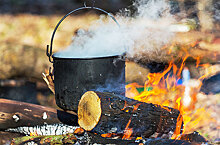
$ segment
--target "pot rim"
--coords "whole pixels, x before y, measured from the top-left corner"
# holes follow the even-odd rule
[[[80,58],[76,57],[71,57],[73,58],[69,57],[58,57],[53,54],[52,57],[54,59],[60,60],[58,59],[63,60],[88,60],[97,59],[112,58],[119,58],[125,55],[121,54],[123,55],[111,55],[107,56],[93,57],[84,57],[82,58],[78,57]]]

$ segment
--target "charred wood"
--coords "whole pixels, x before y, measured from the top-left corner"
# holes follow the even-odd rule
[[[48,124],[55,124],[62,123],[70,125],[78,125],[77,121],[78,119],[76,114],[72,114],[62,111],[52,108],[33,104],[15,101],[4,99],[0,99],[0,130],[5,130],[9,128],[13,128],[25,126],[27,127],[30,126],[34,126]]]
[[[111,144],[115,145],[113,144],[122,145],[126,145],[124,144],[129,145],[137,145],[140,143],[135,143],[135,140],[127,140],[117,139],[105,138],[95,134],[88,132],[88,138],[89,138],[88,140],[90,144]]]
[[[157,139],[150,140],[152,139],[150,139],[145,142],[144,145],[200,145],[200,143],[194,143],[196,142],[191,143],[183,140],[178,140],[164,139],[157,138]]]
[[[190,142],[204,143],[209,141],[206,140],[206,139],[197,132],[196,131],[190,134],[185,134],[181,135],[179,139],[182,140],[186,140]]]
[[[146,64],[149,69],[150,69],[150,73],[156,73],[163,72],[165,69],[167,65],[168,67],[168,64],[164,63],[151,62]]]
[[[177,140],[165,139],[159,138],[155,139],[151,139],[143,138],[143,139],[138,141],[136,140],[128,140],[116,139],[104,138],[89,132],[88,133],[90,139],[89,140],[90,145],[91,144],[109,144],[126,145],[144,145],[200,145],[196,143],[191,143],[187,141],[183,140]]]
[[[176,128],[177,119],[180,114],[178,110],[166,107],[162,107],[158,105],[151,104],[140,102],[130,99],[116,96],[110,93],[104,93],[89,91],[84,94],[81,99],[79,103],[78,110],[78,122],[81,127],[86,130],[99,134],[113,133],[118,134],[124,134],[127,130],[132,129],[132,136],[139,137],[137,136],[149,137],[156,133],[159,134],[155,137],[160,137],[165,134],[169,134],[170,132],[174,132]]]

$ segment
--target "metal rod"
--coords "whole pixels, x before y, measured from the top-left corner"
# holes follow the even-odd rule
[[[52,64],[54,62],[51,60],[52,52],[53,42],[55,34],[59,26],[63,21],[64,19],[73,13],[79,11],[79,10],[88,9],[94,9],[102,12],[106,14],[113,19],[114,22],[120,27],[119,23],[117,21],[114,16],[110,13],[100,8],[95,7],[91,6],[93,7],[89,7],[85,6],[86,7],[81,7],[74,10],[70,12],[64,16],[63,17],[58,23],[55,28],[52,34],[50,45],[47,45],[47,51],[46,53],[49,58],[49,60]]]

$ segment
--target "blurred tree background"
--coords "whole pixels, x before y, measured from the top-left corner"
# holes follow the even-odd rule
[[[23,91],[9,91],[17,86],[17,90],[21,86],[30,85],[30,83],[24,83],[27,82],[35,83],[30,87],[41,88],[47,88],[42,78],[42,72],[49,69],[51,66],[46,55],[46,45],[50,43],[51,35],[57,23],[65,14],[74,9],[85,5],[99,7],[109,12],[115,13],[124,8],[128,7],[133,10],[132,4],[133,0],[64,0],[0,0],[0,69],[0,97],[26,101],[24,98],[28,98],[32,94],[26,93],[24,88],[20,89]],[[184,17],[196,20],[199,30],[206,32],[219,30],[220,12],[220,0],[168,0],[171,7],[170,14],[185,13]],[[71,39],[77,29],[82,28],[86,28],[90,25],[92,21],[99,18],[99,14],[93,12],[83,11],[67,18],[60,26],[56,34],[54,42],[54,51],[57,51],[66,47],[71,43]],[[44,98],[43,97],[32,102],[39,103]],[[37,98],[34,94],[32,98]],[[28,86],[27,89],[31,89]],[[37,95],[38,97],[43,95]]]
[[[0,13],[4,14],[7,13],[13,14],[22,13],[41,14],[61,14],[69,12],[69,11],[84,5],[84,3],[89,6],[92,6],[94,2],[92,1],[94,0],[64,0],[66,1],[60,0],[1,0],[0,3]],[[98,7],[102,8],[110,12],[116,12],[120,9],[129,6],[127,5],[131,5],[132,1],[130,0],[96,0],[95,2],[95,6]]]
[[[23,91],[9,91],[15,87],[26,86],[23,80],[36,84],[31,87],[40,88],[47,88],[42,78],[42,73],[51,66],[46,55],[46,45],[50,43],[50,38],[56,24],[65,14],[74,9],[85,5],[99,7],[109,12],[115,13],[124,8],[128,7],[133,10],[132,4],[132,0],[64,0],[0,0],[0,69],[0,97],[26,101],[24,98],[28,98],[31,94],[26,93],[24,88],[20,89]],[[168,0],[172,9],[169,13],[174,14],[183,12],[187,14],[186,18],[194,18],[201,26],[201,30],[208,31],[212,31],[219,28],[218,22],[220,21],[219,10],[220,12],[220,2],[217,0],[206,0],[202,1],[198,0]],[[98,19],[99,14],[83,11],[78,14],[67,18],[58,29],[54,42],[54,51],[62,49],[66,47],[71,43],[71,39],[77,29],[82,28],[87,28],[93,20]],[[40,103],[38,98],[35,102]],[[34,94],[32,98],[37,98]],[[19,81],[23,82],[22,86]]]
[[[93,6],[99,7],[113,13],[117,12],[120,9],[132,4],[132,1],[128,0],[96,0],[95,3],[91,0],[25,0],[0,0],[0,67],[0,98],[4,98],[27,102],[56,107],[53,94],[49,90],[42,77],[42,73],[48,70],[52,65],[49,61],[46,55],[46,45],[50,43],[51,35],[58,21],[67,13],[72,10],[85,5],[90,6],[95,5]],[[99,15],[93,12],[83,11],[67,18],[58,29],[54,42],[54,51],[56,51],[66,47],[70,44],[75,31],[80,28],[87,28],[93,20],[98,19]]]

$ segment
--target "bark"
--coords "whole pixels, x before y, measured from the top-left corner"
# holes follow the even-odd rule
[[[62,123],[70,125],[78,125],[77,121],[78,119],[76,114],[72,114],[62,111],[52,108],[33,104],[15,101],[4,99],[0,99],[0,130],[5,130],[9,128],[13,128],[25,126],[27,127],[31,126],[44,125],[45,123],[50,124],[55,124]]]
[[[158,105],[150,104],[136,101],[131,99],[119,97],[109,93],[104,93],[89,91],[84,94],[79,102],[78,111],[79,124],[83,129],[99,134],[114,133],[119,135],[123,134],[127,135],[130,130],[132,132],[132,136],[139,137],[137,136],[149,137],[156,133],[158,133],[156,137],[160,137],[165,134],[167,135],[170,131],[174,132],[176,128],[177,119],[180,114],[178,110],[166,107],[162,107]],[[182,125],[177,127],[181,129]]]

